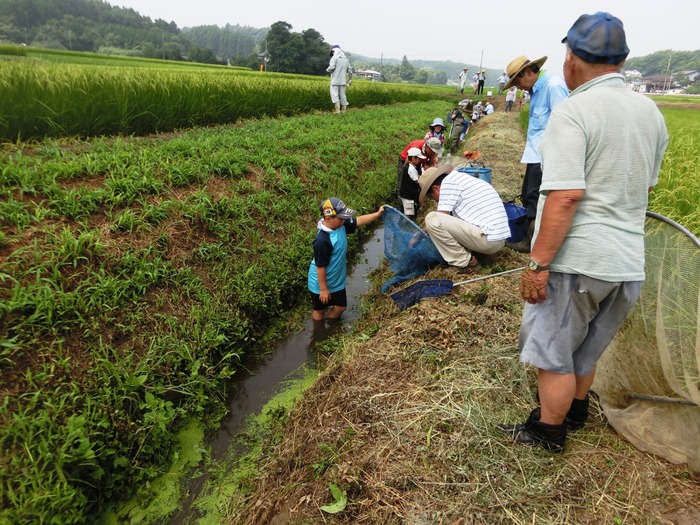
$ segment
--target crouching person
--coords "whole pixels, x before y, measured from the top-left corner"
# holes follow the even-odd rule
[[[504,247],[505,241],[510,235],[510,230],[507,215],[502,201],[496,190],[487,182],[455,170],[448,164],[427,169],[418,180],[421,189],[419,200],[422,205],[429,197],[437,202],[437,210],[428,214],[425,219],[425,229],[438,250],[449,266],[448,273],[469,273],[478,270],[480,266],[475,254],[494,254]]]

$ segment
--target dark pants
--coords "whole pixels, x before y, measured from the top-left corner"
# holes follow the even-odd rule
[[[484,80],[480,80],[478,81],[477,94],[483,94],[484,85],[485,81]]]
[[[536,216],[538,199],[539,199],[539,191],[542,180],[542,172],[540,163],[528,163],[526,169],[526,171],[521,190],[521,200],[525,208],[527,208],[527,215],[529,219],[534,221]]]

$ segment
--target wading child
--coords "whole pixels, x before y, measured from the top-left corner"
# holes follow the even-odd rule
[[[318,232],[313,242],[314,256],[310,264],[308,275],[308,288],[311,293],[313,306],[312,317],[313,321],[323,321],[326,311],[330,308],[327,319],[338,319],[347,307],[346,281],[347,269],[346,261],[347,249],[347,235],[355,232],[357,227],[373,222],[383,214],[383,205],[374,213],[359,216],[354,218],[355,211],[349,208],[339,199],[334,197],[324,200],[319,207],[322,217],[318,224]]]
[[[418,200],[420,193],[420,187],[417,181],[422,173],[421,162],[427,158],[422,153],[420,149],[415,147],[409,149],[401,178],[399,193],[404,214],[411,220],[415,220],[418,212],[419,205]]]

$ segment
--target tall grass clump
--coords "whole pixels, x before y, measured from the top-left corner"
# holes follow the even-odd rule
[[[666,106],[661,109],[667,123],[670,140],[660,175],[659,182],[650,196],[650,209],[668,217],[681,224],[697,235],[700,235],[700,109],[684,107],[675,108]]]
[[[118,134],[141,135],[189,127],[233,122],[240,119],[267,116],[286,116],[329,108],[328,79],[320,77],[248,72],[230,69],[180,68],[107,67],[88,64],[38,63],[14,62],[0,64],[0,83],[2,87],[4,109],[0,114],[0,140],[12,141],[67,136],[92,136]],[[396,86],[367,82],[356,82],[350,90],[351,104],[358,107],[370,105],[427,100],[435,97],[435,90],[406,86]]]
[[[11,45],[4,44],[4,45],[0,44],[0,55],[11,56],[27,56],[27,49],[25,46]]]

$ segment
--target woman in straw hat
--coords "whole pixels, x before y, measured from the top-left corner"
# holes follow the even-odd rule
[[[557,76],[552,75],[541,69],[548,57],[545,56],[533,61],[524,56],[520,56],[510,62],[505,70],[510,80],[505,84],[505,89],[515,86],[522,90],[526,90],[531,94],[526,145],[520,162],[527,165],[521,191],[521,201],[527,210],[530,226],[527,237],[518,243],[508,243],[507,246],[519,252],[529,252],[533,232],[540,186],[542,178],[541,159],[538,148],[552,111],[556,105],[568,96],[568,89],[563,79]]]

